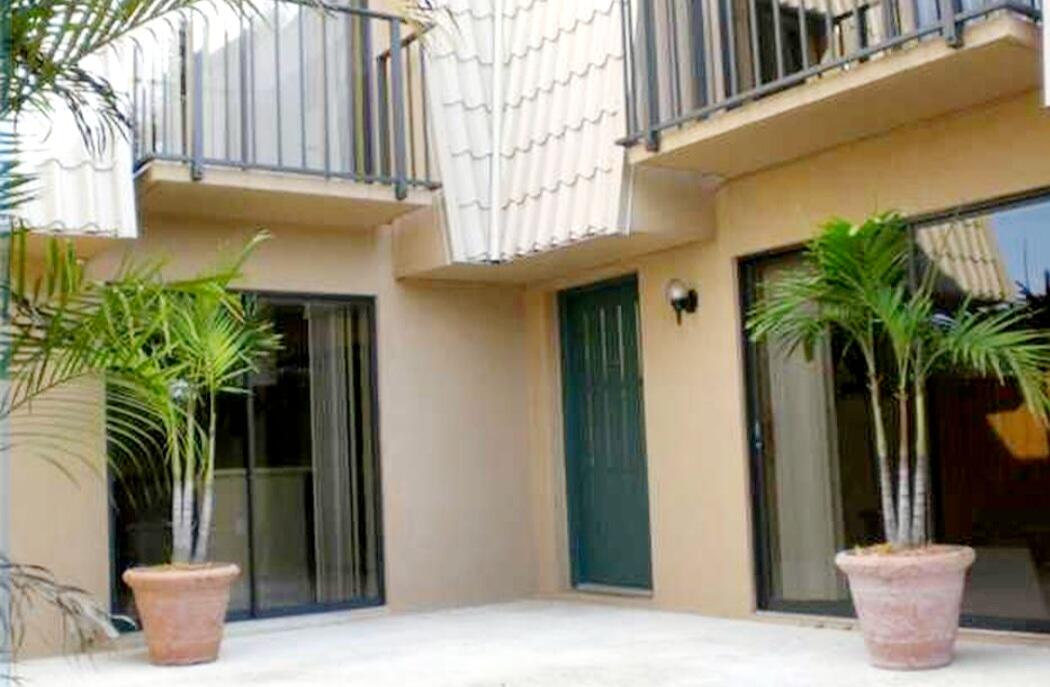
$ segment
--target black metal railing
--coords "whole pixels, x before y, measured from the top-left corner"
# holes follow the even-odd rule
[[[188,163],[194,179],[200,179],[208,165],[313,175],[393,186],[397,199],[406,198],[409,187],[437,188],[427,137],[425,73],[421,41],[398,16],[359,8],[354,0],[325,5],[285,0],[255,2],[256,11],[242,16],[219,6],[187,12],[153,30],[134,44],[132,103],[136,167],[155,159]]]
[[[629,146],[643,141],[650,150],[659,149],[659,133],[797,85],[832,70],[847,69],[891,51],[938,35],[954,47],[960,46],[965,25],[1007,12],[1036,22],[1040,17],[1039,0],[621,0],[623,27],[627,136],[620,142]]]

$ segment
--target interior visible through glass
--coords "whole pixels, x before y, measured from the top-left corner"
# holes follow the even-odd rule
[[[807,360],[801,352],[786,356],[774,346],[750,346],[749,363],[759,539],[759,584],[764,608],[822,613],[851,613],[847,589],[831,563],[835,550],[881,540],[876,478],[863,367],[835,340]],[[937,541],[968,544],[977,550],[977,560],[970,573],[963,608],[965,624],[1050,632],[1050,434],[1026,409],[1016,389],[992,379],[943,374],[931,379],[929,393],[933,491],[932,525]],[[973,308],[1027,302],[1037,325],[1050,328],[1050,200],[1045,199],[915,227],[915,274],[935,270],[937,304],[948,311],[967,300]],[[756,260],[748,265],[749,294],[784,270],[798,264],[798,254]],[[892,426],[897,421],[892,403],[883,409]]]
[[[352,604],[381,603],[378,463],[374,432],[373,310],[371,302],[291,299],[282,297],[258,297],[282,338],[282,349],[249,377],[247,394],[221,396],[216,461],[216,509],[211,560],[237,562],[243,571],[231,592],[230,615],[245,617]],[[161,491],[144,496],[125,482],[149,480],[148,474],[113,482],[115,611],[134,616],[131,597],[119,582],[119,573],[130,566],[165,562],[171,545],[165,519],[167,494]]]

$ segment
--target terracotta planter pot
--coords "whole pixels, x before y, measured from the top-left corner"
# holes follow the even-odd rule
[[[151,662],[157,665],[182,665],[214,661],[218,655],[232,582],[241,572],[236,564],[204,564],[198,565],[133,568],[124,572],[122,578],[132,590],[147,642]]]
[[[848,577],[851,592],[872,665],[888,669],[923,669],[941,667],[951,662],[958,629],[961,603],[966,572],[975,559],[975,551],[969,547],[937,545],[918,550],[896,553],[883,553],[843,551],[836,556],[835,563]]]

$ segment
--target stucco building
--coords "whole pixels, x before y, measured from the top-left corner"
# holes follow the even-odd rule
[[[290,3],[262,4],[268,20],[189,14],[127,50],[136,130],[128,168],[95,168],[67,183],[135,195],[138,222],[115,221],[78,239],[93,274],[108,274],[126,253],[166,255],[171,274],[190,274],[208,265],[216,250],[264,227],[274,235],[249,261],[241,288],[262,295],[288,345],[272,367],[251,380],[252,394],[225,407],[215,555],[242,563],[232,611],[242,618],[381,604],[397,610],[460,605],[541,595],[608,595],[655,607],[742,618],[774,610],[806,617],[850,613],[847,591],[831,565],[833,551],[877,538],[877,509],[862,393],[848,363],[831,347],[811,360],[788,358],[749,345],[743,330],[745,308],[763,279],[772,279],[823,220],[897,208],[914,223],[917,249],[944,271],[945,292],[999,300],[1045,295],[1050,248],[1050,119],[1041,102],[1040,9],[1024,2],[684,0],[449,0],[437,27],[423,37],[373,3],[317,11]],[[932,386],[936,536],[978,548],[963,623],[989,629],[1050,632],[1050,443],[1010,391],[983,379],[938,379]],[[164,551],[161,521],[147,508],[132,508],[99,470],[78,464],[72,481],[43,462],[16,457],[12,464],[12,539],[15,558],[44,564],[124,611],[119,570]],[[696,291],[698,307],[677,317],[665,294],[673,279]],[[962,248],[940,250],[936,236],[954,228]],[[102,466],[104,439],[85,430]]]

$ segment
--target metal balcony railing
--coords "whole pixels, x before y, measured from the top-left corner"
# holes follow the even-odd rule
[[[134,123],[134,151],[137,168],[154,159],[188,163],[193,179],[200,179],[208,165],[322,176],[392,186],[398,199],[406,198],[409,187],[435,189],[438,185],[429,152],[426,113],[426,76],[421,43],[399,16],[359,8],[357,0],[325,5],[285,0],[254,2],[257,11],[242,16],[220,6],[186,12],[134,43],[131,103]]]
[[[965,25],[1007,12],[1037,22],[1040,17],[1039,0],[621,0],[625,66],[627,136],[620,142],[628,146],[644,141],[649,150],[658,150],[660,133],[806,82],[832,70],[844,70],[888,52],[939,36],[955,47],[960,46]]]

